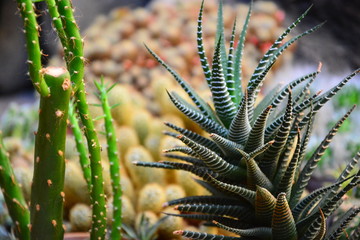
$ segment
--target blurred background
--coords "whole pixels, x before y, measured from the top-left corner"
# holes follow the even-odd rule
[[[318,33],[311,35],[311,40],[303,41],[299,45],[297,52],[298,56],[296,61],[314,62],[323,61],[326,69],[331,72],[343,72],[360,66],[360,28],[358,27],[360,23],[360,1],[356,0],[348,0],[344,1],[332,0],[274,0],[286,13],[286,20],[291,21],[312,4],[315,4],[309,15],[299,27],[298,31],[314,25],[326,20],[326,24]],[[0,78],[0,93],[2,98],[6,95],[11,95],[32,87],[30,81],[25,77],[26,69],[26,55],[24,45],[24,37],[22,33],[22,22],[17,13],[16,5],[14,0],[1,0],[0,5],[0,69],[1,73]],[[76,14],[80,27],[83,31],[89,27],[95,20],[97,15],[107,14],[115,8],[125,6],[130,8],[143,7],[149,4],[151,0],[105,0],[101,1],[91,0],[73,0],[76,10]],[[49,59],[52,55],[56,53],[56,47],[57,41],[53,41],[55,38],[48,26],[43,26],[43,41],[42,46]],[[249,2],[245,1],[225,0],[224,2],[231,5],[235,2]],[[162,2],[176,2],[171,0],[165,0]],[[41,3],[37,5],[41,8]]]
[[[360,0],[348,0],[344,1],[332,0],[274,0],[269,2],[273,2],[286,13],[285,18],[281,25],[286,26],[297,17],[312,4],[314,5],[309,14],[295,31],[300,32],[324,21],[328,21],[320,30],[300,42],[296,47],[290,66],[284,65],[281,74],[277,74],[277,81],[286,81],[309,68],[316,66],[320,60],[324,63],[323,71],[330,73],[322,77],[327,79],[325,85],[333,78],[337,81],[339,77],[360,66],[360,27]],[[34,98],[31,83],[27,77],[26,55],[22,30],[22,21],[18,14],[14,0],[1,0],[0,5],[0,105],[0,114],[2,113],[10,101],[26,102]],[[133,9],[140,7],[149,7],[155,1],[145,0],[73,0],[75,6],[77,19],[86,41],[86,32],[96,21],[101,22],[102,16],[107,16],[120,7],[126,7]],[[59,55],[58,48],[59,43],[54,34],[49,23],[48,15],[44,13],[39,19],[42,24],[42,47],[47,57],[43,57],[45,64],[55,55]],[[248,0],[224,0],[224,4],[248,3]],[[173,0],[157,0],[163,4],[171,4],[176,7],[179,1]],[[45,9],[44,3],[36,3],[39,9]],[[200,4],[200,0],[196,3],[192,0],[180,2],[193,2],[196,6]],[[136,17],[141,17],[142,12],[138,10]],[[171,28],[170,23],[167,29],[161,29],[165,32]],[[264,12],[268,6],[264,5]],[[135,26],[129,25],[129,29]]]

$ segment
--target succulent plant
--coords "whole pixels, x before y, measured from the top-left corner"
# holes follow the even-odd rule
[[[173,148],[166,152],[179,152],[183,155],[166,154],[167,158],[172,158],[177,161],[143,162],[135,162],[139,166],[189,171],[198,177],[196,181],[213,194],[209,196],[195,196],[182,198],[166,202],[165,206],[173,206],[182,213],[169,215],[201,220],[234,233],[240,237],[224,236],[184,230],[175,231],[174,234],[193,239],[337,239],[349,223],[360,211],[359,207],[353,207],[340,217],[336,224],[327,229],[326,221],[342,203],[344,195],[359,183],[360,173],[356,165],[360,157],[360,152],[350,161],[335,183],[318,189],[304,196],[304,192],[319,161],[339,128],[353,110],[354,106],[335,124],[308,160],[304,158],[311,133],[314,117],[324,104],[328,101],[353,77],[360,72],[359,68],[346,77],[338,84],[322,94],[309,92],[309,86],[320,72],[321,63],[318,69],[291,82],[281,88],[277,86],[257,104],[260,89],[267,74],[283,51],[299,39],[317,30],[322,24],[316,26],[286,41],[283,41],[305,16],[309,9],[290,25],[270,47],[261,60],[249,80],[246,88],[242,90],[241,67],[243,46],[251,13],[251,6],[247,15],[243,29],[236,44],[235,24],[230,38],[229,51],[225,48],[225,38],[223,29],[222,2],[219,3],[217,34],[212,66],[208,62],[202,40],[202,18],[204,6],[204,0],[199,12],[197,38],[198,51],[205,78],[212,94],[212,105],[206,103],[179,74],[168,65],[154,52],[147,47],[152,56],[169,71],[189,96],[193,103],[187,102],[175,92],[167,92],[175,107],[211,135],[207,137],[170,123],[165,124],[174,131],[166,134],[179,139],[185,146]]]

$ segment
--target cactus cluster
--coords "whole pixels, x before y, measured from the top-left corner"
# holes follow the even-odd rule
[[[202,81],[202,74],[199,62],[197,60],[196,47],[193,43],[196,39],[196,35],[192,33],[196,30],[196,24],[192,20],[196,13],[197,1],[174,1],[170,2],[161,0],[151,2],[146,8],[140,7],[131,10],[123,7],[112,10],[109,15],[102,15],[96,18],[89,28],[84,31],[85,39],[84,57],[89,60],[85,73],[85,78],[89,87],[93,85],[93,81],[98,79],[102,76],[107,80],[130,86],[142,93],[147,99],[146,104],[148,109],[157,114],[164,111],[158,102],[157,92],[152,92],[154,81],[163,82],[159,79],[170,78],[157,62],[149,55],[142,43],[150,44],[154,50],[161,50],[161,56],[176,68],[180,74],[187,76],[191,79],[192,84],[198,89],[206,89]],[[284,14],[275,3],[267,1],[257,1],[254,5],[253,18],[250,24],[246,47],[244,54],[249,60],[243,63],[243,74],[249,76],[266,47],[275,40],[279,32],[283,32]],[[235,4],[231,5],[224,5],[224,25],[226,33],[232,31],[232,20],[235,15],[241,20],[246,17],[247,4]],[[205,8],[207,21],[216,24],[217,0],[209,0]],[[204,27],[204,42],[211,49],[216,31],[216,25],[209,24]],[[276,64],[276,68],[283,66],[292,56],[292,50],[286,52],[282,59]],[[59,57],[52,59],[53,64],[57,64]],[[177,26],[164,31],[167,26]],[[269,74],[267,83],[271,82]]]
[[[175,92],[168,92],[170,99],[177,108],[192,121],[198,124],[209,136],[202,136],[190,130],[171,123],[166,123],[173,131],[166,134],[181,141],[186,146],[177,146],[166,150],[166,152],[178,152],[182,155],[167,155],[177,161],[163,161],[155,163],[135,161],[138,166],[180,170],[190,172],[200,177],[196,181],[207,189],[212,195],[187,197],[166,202],[166,206],[174,206],[181,214],[166,213],[172,216],[201,220],[233,233],[233,237],[188,230],[178,230],[173,234],[194,239],[338,239],[352,219],[360,212],[359,206],[353,206],[344,214],[340,216],[336,223],[329,227],[326,222],[335,212],[344,200],[345,194],[359,184],[360,171],[357,166],[360,156],[360,152],[350,161],[334,183],[304,195],[305,190],[318,163],[339,128],[354,109],[354,106],[335,124],[309,159],[304,157],[309,140],[315,115],[350,79],[360,72],[359,68],[347,76],[335,86],[323,93],[313,93],[308,89],[320,72],[320,68],[289,83],[283,87],[276,87],[256,105],[258,95],[267,74],[281,54],[296,41],[318,29],[322,24],[314,27],[284,42],[284,38],[298,25],[310,9],[303,14],[279,36],[266,52],[251,76],[246,87],[242,89],[241,63],[244,41],[251,13],[250,8],[237,44],[235,44],[235,30],[231,34],[229,52],[226,51],[223,27],[222,1],[219,5],[216,44],[211,67],[207,59],[204,47],[202,25],[204,5],[203,1],[199,12],[197,37],[198,51],[205,78],[212,94],[211,105],[202,99],[185,80],[153,51],[148,48],[152,56],[170,72],[193,102],[189,102]],[[356,230],[348,234],[354,240],[358,234]]]

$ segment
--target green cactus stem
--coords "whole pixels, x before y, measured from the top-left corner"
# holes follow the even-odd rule
[[[65,163],[64,159],[65,155],[65,144],[67,125],[67,119],[71,90],[71,83],[69,73],[63,68],[48,67],[44,71],[44,78],[51,91],[50,95],[46,97],[41,97],[40,101],[38,130],[36,134],[35,144],[34,167],[34,175],[32,187],[31,203],[30,207],[31,211],[31,239],[35,240],[38,239],[63,239],[64,230],[62,222],[63,220],[63,205],[65,196],[63,191],[64,183]]]
[[[86,100],[86,96],[83,82],[75,95],[77,102],[77,107],[82,123],[84,126],[84,131],[87,141],[89,151],[91,172],[91,197],[93,214],[92,215],[93,221],[91,233],[91,240],[95,240],[104,239],[105,235],[106,223],[106,205],[103,182],[102,172],[102,168],[100,150],[100,145],[97,134],[95,130],[94,124],[89,112],[88,107]]]
[[[65,55],[66,62],[68,62],[68,56],[69,58],[68,49],[68,45],[66,36],[62,23],[59,12],[58,13],[56,2],[55,4],[55,0],[46,0],[46,1],[50,15],[52,18],[53,26],[57,32],[61,43],[62,44]]]
[[[91,179],[91,197],[93,213],[92,215],[93,221],[91,233],[91,239],[104,239],[106,226],[106,205],[103,182],[99,140],[94,127],[93,121],[89,113],[83,77],[84,77],[84,63],[85,59],[83,56],[83,41],[81,37],[80,32],[75,20],[73,13],[73,8],[70,0],[55,0],[57,8],[62,24],[62,28],[64,31],[66,38],[66,42],[63,46],[66,55],[65,59],[71,76],[71,80],[77,104],[77,107],[81,121],[84,127],[84,131],[87,141],[90,157]],[[53,13],[52,18],[57,18],[56,12]],[[61,36],[61,31],[57,33]]]
[[[59,37],[64,32],[67,40],[67,44],[65,46],[63,43],[63,47],[68,56],[66,58],[67,65],[71,76],[71,80],[73,84],[73,90],[76,91],[80,86],[83,80],[84,72],[84,62],[85,58],[83,56],[83,41],[81,37],[78,25],[76,23],[73,13],[74,9],[70,0],[55,0],[57,7],[58,16],[56,15],[56,11],[53,11],[55,15],[51,15],[53,19],[59,16],[59,15],[62,23],[62,31],[58,32]],[[52,2],[51,0],[47,2]]]
[[[112,88],[107,89],[102,78],[100,83],[95,81],[95,84],[99,92],[98,96],[101,102],[102,107],[104,114],[105,127],[107,143],[107,152],[110,165],[111,182],[112,186],[113,194],[113,212],[112,227],[110,235],[110,239],[117,240],[121,240],[121,236],[122,214],[122,203],[121,199],[122,195],[122,191],[120,181],[120,161],[118,152],[117,147],[117,140],[114,126],[113,121],[111,114],[111,108],[113,108],[109,106],[108,98],[107,94]]]
[[[75,111],[75,107],[72,101],[71,100],[69,107],[69,119],[72,129],[73,134],[75,139],[76,145],[77,150],[79,154],[80,164],[82,168],[84,177],[88,185],[89,190],[91,190],[91,176],[90,161],[88,157],[88,152],[85,144],[83,140],[83,137],[82,132],[79,125],[78,118],[78,117]]]
[[[50,94],[49,88],[44,80],[42,69],[41,58],[42,52],[40,48],[39,41],[39,32],[41,29],[36,20],[36,15],[34,11],[34,6],[31,0],[17,0],[18,6],[19,9],[24,22],[24,31],[26,39],[27,52],[28,54],[29,74],[32,81],[35,89],[40,93],[40,95],[44,97]]]
[[[0,185],[11,217],[16,226],[15,231],[18,237],[22,240],[26,240],[30,239],[30,233],[29,229],[30,219],[30,213],[21,190],[21,188],[15,178],[15,176],[9,160],[8,154],[5,149],[2,139],[2,134],[0,130]]]

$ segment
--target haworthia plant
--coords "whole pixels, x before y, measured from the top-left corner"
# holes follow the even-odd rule
[[[65,164],[65,144],[67,125],[68,109],[71,91],[71,85],[70,76],[66,69],[49,67],[44,70],[44,78],[51,91],[50,95],[40,99],[39,118],[39,126],[36,133],[34,161],[34,175],[31,192],[31,233],[32,239],[62,239],[64,232],[63,223],[63,206],[65,199],[65,195],[63,191],[64,186]]]
[[[30,239],[30,216],[27,204],[25,200],[20,186],[15,177],[10,161],[9,157],[4,145],[1,130],[0,133],[0,185],[11,217],[15,223],[16,226],[15,231],[16,235],[21,239],[26,240]]]
[[[310,159],[305,158],[305,153],[309,140],[315,115],[347,82],[360,72],[359,68],[344,78],[340,83],[324,93],[308,94],[310,86],[320,71],[321,63],[316,70],[287,84],[282,88],[278,86],[255,107],[255,103],[266,75],[279,57],[288,47],[299,39],[317,30],[322,24],[316,26],[286,41],[284,40],[306,15],[310,9],[306,10],[300,17],[283,32],[261,59],[244,90],[241,87],[241,68],[243,45],[249,20],[251,15],[251,6],[247,15],[236,49],[233,44],[235,33],[231,34],[229,54],[226,54],[222,21],[222,1],[219,5],[217,32],[212,65],[208,62],[203,44],[203,36],[202,32],[204,1],[202,2],[198,19],[197,42],[201,65],[204,71],[204,77],[212,94],[213,104],[203,105],[204,101],[196,93],[174,70],[149,49],[150,53],[172,74],[195,104],[194,106],[177,97],[176,93],[169,93],[170,99],[181,112],[211,135],[207,138],[170,123],[165,124],[176,132],[166,132],[167,135],[175,137],[182,141],[186,146],[165,150],[166,157],[176,160],[153,163],[135,162],[137,166],[189,171],[202,179],[197,181],[211,192],[212,196],[196,196],[183,198],[167,202],[166,206],[173,206],[184,213],[168,215],[201,220],[234,233],[239,237],[232,237],[182,230],[175,231],[174,234],[193,239],[210,239],[214,240],[235,239],[303,239],[332,239],[338,237],[360,210],[353,208],[340,218],[341,222],[335,225],[328,232],[326,221],[342,203],[342,197],[355,186],[359,184],[360,172],[355,164],[358,160],[358,155],[349,164],[336,182],[315,191],[304,197],[302,195],[324,151],[330,143],[336,132],[351,112],[353,108],[339,121],[324,139]],[[350,176],[352,169],[358,170],[357,174]],[[175,155],[176,151],[187,156]]]

